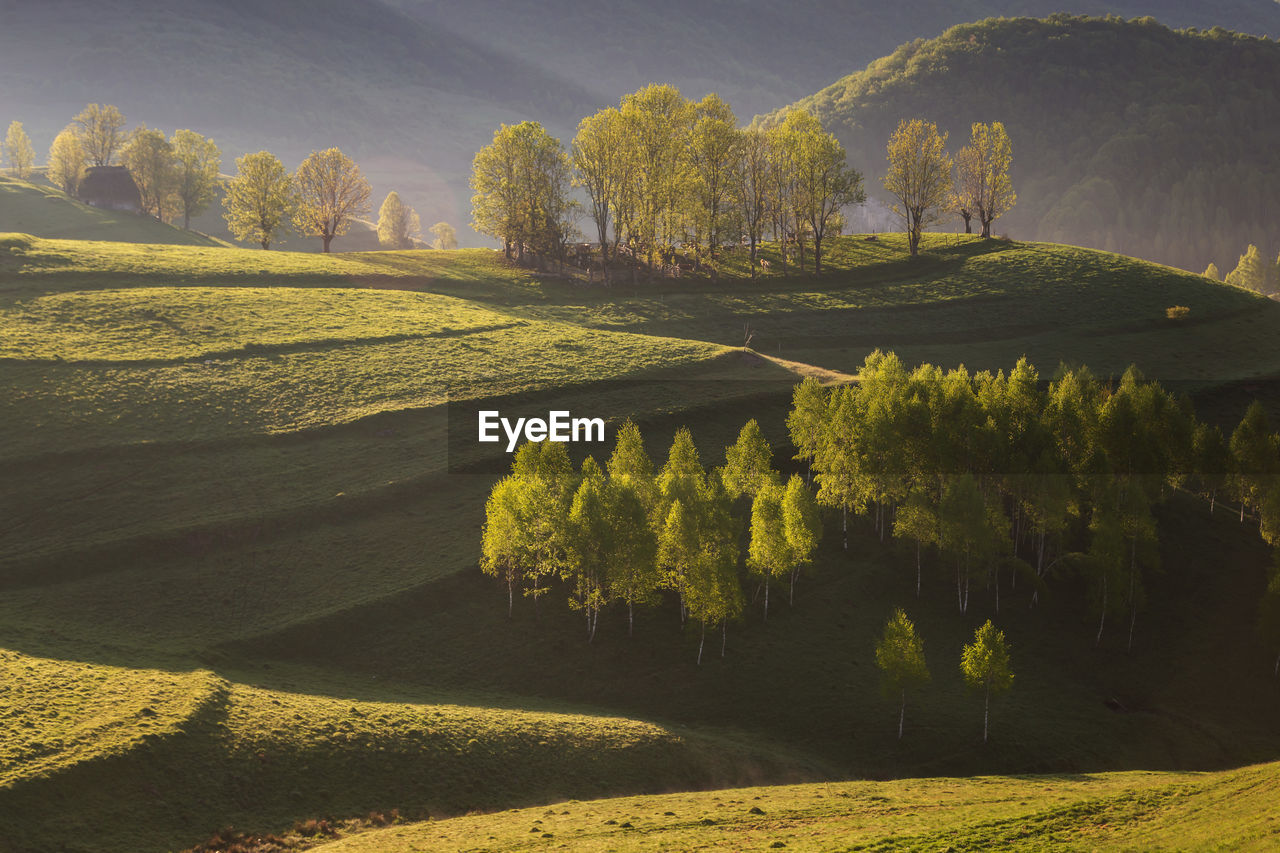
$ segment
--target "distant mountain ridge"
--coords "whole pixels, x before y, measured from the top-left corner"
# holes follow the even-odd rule
[[[1272,260],[1279,248],[1275,223],[1280,220],[1280,175],[1274,168],[1280,144],[1280,42],[1225,32],[1172,31],[1150,19],[1127,21],[1059,15],[1044,19],[995,19],[954,27],[938,38],[913,42],[796,104],[812,110],[844,141],[854,165],[865,172],[871,193],[888,198],[879,182],[886,165],[885,143],[900,119],[920,116],[949,131],[951,152],[966,144],[970,122],[1003,120],[1014,142],[1013,180],[1019,196],[1016,208],[995,226],[1021,239],[1041,239],[1118,251],[1200,272],[1211,260],[1227,271],[1250,241],[1259,244]]]
[[[464,228],[470,217],[469,167],[473,156],[500,124],[536,118],[567,141],[580,118],[648,82],[673,82],[695,98],[714,90],[729,98],[741,122],[811,93],[917,37],[933,37],[950,25],[993,15],[1044,14],[1059,10],[1156,16],[1173,26],[1222,26],[1247,32],[1280,34],[1280,5],[1272,0],[1229,0],[1214,4],[1176,0],[970,0],[960,3],[920,0],[892,4],[804,0],[782,5],[762,0],[634,3],[551,0],[537,5],[498,0],[446,3],[435,0],[277,0],[265,5],[242,0],[100,0],[61,0],[45,3],[0,0],[0,122],[23,120],[42,160],[51,139],[87,101],[116,103],[130,120],[167,131],[186,126],[215,138],[223,148],[228,172],[235,155],[268,148],[292,167],[311,150],[337,144],[357,159],[374,184],[375,205],[394,188],[430,223],[443,218],[459,226],[464,245],[479,241]]]

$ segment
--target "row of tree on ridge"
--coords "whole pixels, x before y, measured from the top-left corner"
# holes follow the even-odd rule
[[[844,147],[809,112],[793,108],[774,127],[739,127],[730,106],[714,93],[694,103],[670,85],[651,85],[582,120],[568,150],[536,121],[500,126],[491,143],[476,154],[472,176],[474,229],[502,241],[507,257],[523,261],[526,252],[562,258],[575,233],[581,206],[571,195],[576,186],[586,195],[585,212],[598,247],[599,263],[607,282],[611,263],[624,258],[632,268],[643,258],[650,270],[680,253],[714,269],[718,253],[727,245],[746,245],[753,276],[757,270],[757,249],[767,235],[783,244],[782,264],[793,251],[803,272],[807,245],[812,247],[813,272],[821,273],[824,239],[843,230],[845,207],[866,201],[862,174],[847,164]],[[988,237],[992,223],[1017,201],[1008,176],[1012,155],[1009,137],[1001,123],[973,124],[971,140],[953,159],[945,151],[946,137],[931,121],[904,120],[889,141],[884,184],[906,226],[911,254],[917,254],[921,231],[951,212],[962,218],[969,233],[975,220]]]
[[[263,151],[236,158],[237,175],[225,180],[220,176],[221,152],[215,142],[192,130],[180,129],[167,139],[162,131],[141,126],[126,132],[126,119],[115,105],[89,104],[52,142],[45,171],[49,181],[74,197],[90,167],[123,164],[137,187],[142,213],[190,229],[191,219],[206,211],[223,191],[224,217],[233,236],[269,249],[289,224],[301,235],[319,237],[327,253],[334,238],[346,234],[353,219],[370,212],[371,187],[353,160],[336,148],[313,152],[290,174],[276,155]],[[377,228],[380,246],[391,249],[415,248],[421,228],[417,213],[392,190],[380,208]],[[1,149],[14,177],[28,179],[36,169],[34,149],[20,122],[11,122]],[[431,227],[435,248],[456,249],[456,230],[444,221]]]

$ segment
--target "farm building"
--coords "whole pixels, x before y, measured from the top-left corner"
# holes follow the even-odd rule
[[[78,189],[78,197],[85,203],[100,208],[136,213],[141,213],[141,199],[139,190],[128,169],[123,166],[94,166],[89,168]]]

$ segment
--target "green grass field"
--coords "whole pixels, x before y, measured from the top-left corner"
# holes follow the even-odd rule
[[[373,813],[444,817],[604,796],[826,779],[869,804],[842,817],[814,805],[812,789],[770,792],[791,824],[714,809],[744,795],[732,791],[618,811],[650,816],[635,849],[711,844],[714,830],[675,819],[694,811],[733,829],[742,845],[823,849],[843,833],[874,849],[893,831],[927,846],[955,830],[957,848],[1054,840],[1090,846],[1088,802],[1154,834],[1100,834],[1098,846],[1170,844],[1147,813],[1171,786],[1228,785],[1227,776],[980,780],[955,789],[954,808],[909,816],[942,783],[909,776],[1212,770],[1276,758],[1278,690],[1248,619],[1269,555],[1247,526],[1180,496],[1162,509],[1164,570],[1130,656],[1108,642],[1097,651],[1072,584],[1031,611],[1020,596],[998,615],[1014,643],[1018,688],[996,708],[992,744],[981,748],[979,706],[962,688],[953,658],[990,605],[959,617],[934,565],[922,600],[914,599],[906,554],[856,520],[850,552],[829,536],[814,571],[764,627],[755,606],[728,630],[727,655],[693,666],[697,635],[681,628],[673,607],[640,612],[630,641],[620,612],[609,610],[591,647],[557,590],[536,622],[526,601],[508,623],[502,593],[475,570],[484,500],[503,463],[502,453],[450,435],[474,426],[450,420],[451,406],[478,402],[533,412],[556,408],[639,422],[659,462],[677,427],[689,424],[709,465],[752,416],[780,448],[792,384],[804,374],[847,380],[873,347],[893,348],[907,360],[1006,368],[1025,352],[1047,377],[1062,360],[1117,374],[1130,362],[1204,401],[1203,417],[1236,420],[1251,392],[1280,371],[1277,305],[1253,294],[1164,267],[1068,247],[932,235],[914,261],[897,235],[835,241],[822,279],[778,269],[752,282],[741,254],[725,257],[719,277],[620,281],[607,289],[512,268],[491,250],[316,254],[0,235],[0,764],[0,806],[14,850],[169,850],[201,843],[223,829],[280,834],[309,819],[356,820]],[[879,697],[870,648],[889,611],[901,603],[923,628],[934,684],[908,707],[908,737],[894,741],[894,709]],[[546,843],[522,815],[437,825],[452,840],[482,820],[497,847]],[[559,844],[632,844],[569,806]],[[882,787],[835,778],[903,778]],[[1181,321],[1164,317],[1174,303],[1192,309]],[[1045,792],[1059,783],[1072,786],[1061,803]],[[986,784],[1025,792],[986,798]],[[1017,841],[1010,826],[1044,827]],[[905,802],[882,808],[870,792]],[[436,837],[405,837],[429,850]]]
[[[314,848],[325,853],[396,853],[467,850],[520,851],[569,849],[587,851],[731,850],[846,851],[907,850],[1002,850],[1191,849],[1272,850],[1280,839],[1280,819],[1273,806],[1280,765],[1270,764],[1217,773],[1128,773],[1025,777],[930,778],[883,782],[843,782],[558,803],[490,815],[428,822],[361,833]]]
[[[222,245],[222,241],[167,225],[152,218],[129,213],[96,208],[69,197],[61,191],[42,181],[25,181],[7,176],[0,176],[0,224],[4,231],[22,232],[42,237],[53,237],[80,240],[104,240],[143,244],[167,244],[201,246]]]

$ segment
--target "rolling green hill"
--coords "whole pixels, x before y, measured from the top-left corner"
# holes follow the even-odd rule
[[[1018,206],[995,226],[1023,239],[1051,240],[1118,251],[1200,271],[1212,260],[1228,271],[1250,241],[1274,256],[1277,178],[1271,162],[1280,137],[1280,105],[1272,82],[1280,73],[1280,43],[1217,30],[1172,31],[1150,19],[1128,21],[1055,15],[1047,19],[994,19],[954,27],[937,38],[906,43],[895,52],[797,102],[815,112],[846,144],[851,163],[865,172],[871,192],[882,195],[886,140],[901,118],[925,117],[949,132],[952,152],[967,143],[971,122],[1004,121],[1013,142],[1013,183],[1020,196]]]
[[[483,838],[486,850],[647,851],[669,849],[728,850],[781,848],[790,851],[933,849],[970,850],[1222,849],[1260,851],[1274,849],[1280,829],[1272,804],[1280,767],[1272,764],[1213,774],[1131,773],[1028,778],[990,777],[805,785],[564,803],[482,817],[468,817],[368,832],[318,846],[323,853],[394,853],[454,850]]]
[[[24,232],[34,236],[84,240],[205,246],[220,245],[220,241],[192,232],[173,227],[150,217],[96,208],[70,198],[60,191],[46,184],[23,181],[0,175],[0,224],[5,231]]]
[[[795,596],[762,626],[754,609],[728,632],[725,655],[693,666],[696,639],[671,608],[639,613],[631,641],[621,613],[606,612],[596,644],[586,645],[558,589],[536,617],[527,602],[507,622],[503,594],[475,570],[484,500],[507,458],[468,439],[475,427],[453,409],[478,402],[529,413],[559,408],[640,422],[655,458],[688,423],[709,465],[751,416],[781,448],[792,385],[803,374],[846,380],[873,347],[895,348],[906,360],[1005,368],[1025,352],[1048,374],[1062,357],[1114,374],[1130,363],[1213,404],[1202,416],[1238,419],[1249,390],[1280,372],[1276,303],[1235,287],[1114,254],[1058,246],[929,234],[921,258],[910,260],[898,235],[836,240],[823,277],[771,274],[751,282],[735,257],[717,282],[695,277],[594,288],[513,268],[490,250],[315,254],[62,240],[0,235],[0,532],[0,813],[20,816],[5,838],[18,849],[165,850],[201,843],[225,828],[279,834],[308,819],[355,820],[374,812],[441,817],[600,796],[847,777],[1220,768],[1273,759],[1280,749],[1269,655],[1256,644],[1250,618],[1269,554],[1235,517],[1179,496],[1160,509],[1164,568],[1131,656],[1108,644],[1095,650],[1072,583],[1027,610],[1022,587],[998,617],[1014,644],[1018,688],[994,709],[992,744],[980,747],[980,706],[963,689],[953,659],[987,606],[961,617],[942,594],[915,599],[904,566],[913,559],[856,522],[847,554],[831,536]],[[869,651],[889,609],[901,603],[921,624],[935,682],[909,709],[907,739],[894,741],[895,711],[879,697]],[[1071,794],[1127,816],[1130,781],[1117,778]],[[1031,789],[1026,809],[993,805],[984,820],[1060,813]],[[941,823],[899,824],[898,832],[939,833]],[[1181,321],[1164,317],[1172,303],[1191,308]],[[976,822],[975,840],[998,830]]]

